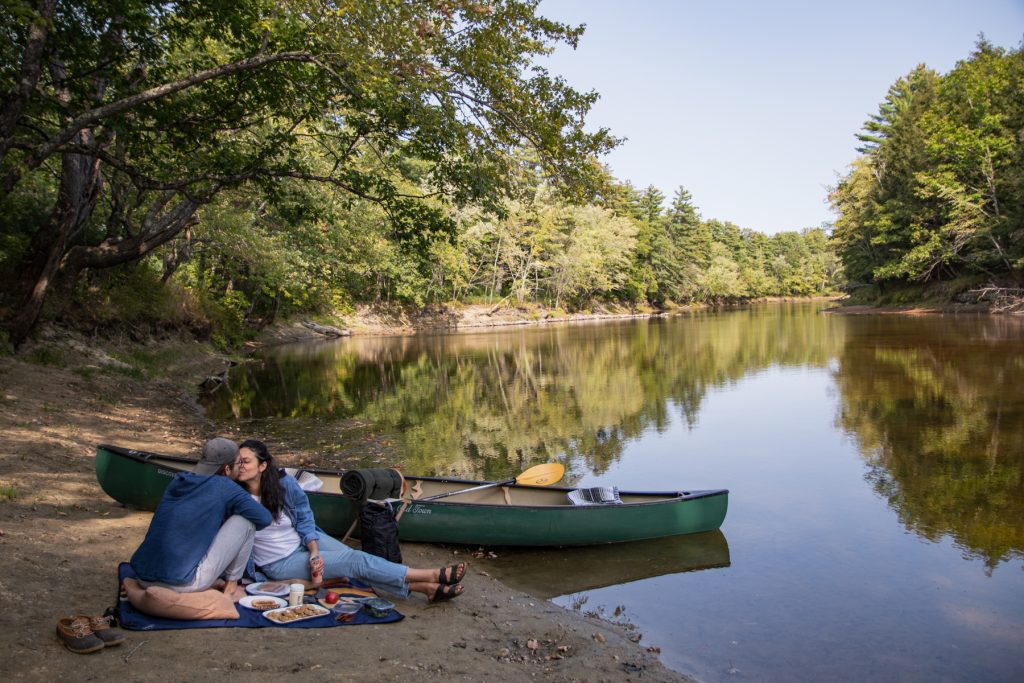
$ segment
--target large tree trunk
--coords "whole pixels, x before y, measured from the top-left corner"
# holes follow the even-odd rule
[[[0,98],[0,162],[13,143],[15,130],[26,105],[32,97],[43,69],[44,54],[49,26],[53,16],[56,0],[40,0],[36,8],[37,16],[32,20],[23,52],[21,68],[17,84]]]
[[[89,268],[100,269],[137,261],[198,221],[196,214],[199,204],[196,199],[182,198],[168,208],[176,194],[171,192],[166,193],[152,204],[134,235],[124,238],[113,236],[94,246],[80,245],[70,246],[72,240],[89,220],[96,203],[101,184],[98,160],[81,155],[65,154],[61,186],[57,205],[46,224],[38,231],[20,268],[17,278],[18,304],[6,325],[12,345],[21,346],[37,324],[44,301],[56,275],[60,272],[64,291],[71,292],[82,270]]]
[[[98,160],[78,154],[64,154],[62,158],[62,170],[60,188],[56,204],[48,219],[35,235],[18,269],[14,284],[12,300],[15,307],[6,325],[11,342],[16,348],[25,341],[36,325],[47,293],[58,270],[69,241],[82,230],[88,221],[96,204],[101,183]],[[82,132],[78,135],[83,143],[88,136],[88,132]]]

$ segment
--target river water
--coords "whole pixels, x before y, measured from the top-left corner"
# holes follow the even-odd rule
[[[567,465],[565,484],[647,490],[729,488],[731,506],[720,532],[601,548],[534,550],[496,549],[497,558],[476,560],[484,570],[543,599],[625,624],[643,647],[659,648],[664,664],[707,681],[1022,681],[1024,668],[1024,320],[1012,317],[829,315],[817,304],[780,304],[667,318],[290,345],[271,350],[233,370],[226,385],[202,399],[210,417],[309,454],[312,463],[332,467],[400,465],[408,472],[485,479],[510,478],[535,463],[558,461]]]

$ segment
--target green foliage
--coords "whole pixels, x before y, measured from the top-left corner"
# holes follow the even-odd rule
[[[608,210],[597,207],[574,207],[562,216],[563,249],[549,259],[550,270],[545,277],[554,296],[554,306],[559,309],[566,301],[578,303],[596,298],[605,298],[625,286],[627,269],[635,248],[636,225],[628,219],[617,217]]]
[[[718,302],[728,302],[740,299],[745,293],[741,279],[738,265],[729,254],[726,245],[717,242],[713,244],[710,263],[699,281],[699,289],[701,301]]]
[[[831,294],[841,283],[842,270],[825,232],[819,229],[782,233],[770,237],[726,222],[701,219],[689,192],[680,186],[669,210],[663,214],[648,213],[653,217],[640,223],[633,263],[624,295],[631,300],[644,299],[658,305],[667,301],[709,303],[773,296],[809,296]]]
[[[203,220],[191,232],[191,258],[176,271],[174,280],[196,293],[196,308],[223,346],[235,343],[278,316],[327,314],[360,302],[422,306],[433,302],[455,300],[484,303],[512,300],[520,307],[539,301],[556,308],[583,309],[592,302],[625,300],[633,304],[737,301],[752,297],[817,295],[833,292],[842,273],[827,237],[821,229],[768,236],[718,221],[702,221],[687,192],[681,187],[671,209],[662,211],[657,191],[638,193],[630,211],[620,213],[597,204],[577,205],[566,202],[541,176],[524,172],[519,182],[533,194],[505,204],[500,214],[473,207],[449,213],[453,234],[435,233],[410,242],[399,235],[383,210],[371,202],[345,200],[330,188],[281,185],[270,202],[253,192],[228,191],[202,211]],[[180,241],[163,250],[164,261],[187,246]]]
[[[921,65],[892,86],[877,115],[870,118],[860,135],[862,155],[829,196],[839,216],[833,235],[848,276],[856,282],[902,283],[950,280],[972,274],[1019,280],[1024,274],[1024,232],[1019,228],[1024,220],[1024,142],[1018,133],[1024,125],[1024,52],[1020,49],[1007,51],[980,40],[974,52],[947,74],[939,76]]]
[[[0,10],[0,88],[5,110],[0,133],[0,202],[4,254],[20,254],[2,323],[24,335],[58,267],[73,285],[81,272],[138,262],[173,240],[188,241],[198,219],[226,220],[202,209],[221,202],[225,193],[239,192],[260,220],[265,202],[276,214],[256,237],[280,230],[260,254],[272,275],[308,272],[309,278],[274,299],[273,309],[292,300],[298,309],[333,300],[335,292],[318,286],[328,264],[310,258],[274,263],[271,257],[282,241],[290,258],[325,253],[310,233],[299,230],[325,220],[318,209],[347,209],[357,202],[368,202],[384,215],[395,251],[381,248],[390,270],[375,287],[379,296],[416,300],[423,292],[423,257],[432,242],[453,232],[447,206],[477,205],[500,213],[505,199],[518,195],[523,145],[531,146],[536,167],[566,196],[581,200],[593,195],[600,177],[593,159],[618,143],[606,130],[585,131],[585,117],[598,94],[578,92],[534,62],[560,44],[575,45],[584,29],[543,18],[532,0],[507,0],[491,4],[464,0],[313,2],[152,3],[140,0],[32,3],[14,0]],[[318,183],[334,191],[299,197],[291,181]],[[264,285],[249,271],[251,294]]]
[[[124,324],[136,326],[182,325],[188,320],[188,313],[182,293],[168,287],[162,282],[155,261],[145,260],[134,266],[123,266],[92,273],[75,293],[73,311],[80,321],[94,325],[113,325]]]
[[[64,352],[57,347],[45,344],[38,344],[29,351],[25,358],[28,361],[35,364],[59,367],[63,367],[67,364]]]
[[[53,201],[56,189],[53,175],[41,174],[32,176],[23,182],[17,193],[0,198],[0,274],[12,274],[26,251],[32,232],[32,228],[47,218],[47,208]]]
[[[128,366],[125,370],[117,366],[111,366],[115,372],[122,372],[131,376],[143,379],[148,379],[162,376],[178,355],[176,350],[165,350],[151,351],[144,348],[134,348],[127,352],[114,354],[115,358]]]
[[[912,284],[907,284],[897,288],[891,288],[884,294],[880,296],[878,302],[883,305],[902,305],[920,302],[926,297],[926,293],[929,291],[927,285],[920,283],[914,283]]]
[[[94,377],[99,372],[99,368],[92,366],[78,366],[73,368],[72,367],[72,372],[87,381],[91,381]]]
[[[15,487],[11,486],[0,486],[0,502],[13,502],[19,497],[19,493]]]
[[[204,296],[199,299],[200,308],[209,319],[211,323],[211,332],[210,339],[219,350],[227,350],[238,346],[243,342],[254,337],[254,330],[246,324],[246,310],[250,307],[242,292],[231,290],[214,299],[210,296]]]
[[[607,131],[585,132],[585,117],[598,94],[581,93],[533,62],[562,42],[574,46],[584,29],[544,19],[533,0],[390,2],[358,0],[328,7],[308,2],[153,3],[71,0],[48,19],[36,15],[47,3],[7,2],[0,14],[0,91],[14,116],[12,129],[0,132],[0,273],[3,316],[18,312],[35,284],[60,283],[61,293],[44,312],[91,327],[120,326],[134,335],[165,326],[186,326],[226,349],[251,337],[255,330],[282,317],[328,315],[364,302],[421,305],[450,300],[537,302],[575,310],[604,300],[657,305],[827,291],[836,284],[827,266],[829,245],[793,246],[717,221],[702,221],[689,193],[680,187],[669,208],[661,191],[615,180],[597,158],[618,143]],[[46,63],[32,89],[19,92],[24,62],[31,59],[30,21],[45,27]],[[786,259],[785,275],[770,270],[778,258]],[[39,263],[61,264],[59,272],[41,272]]]

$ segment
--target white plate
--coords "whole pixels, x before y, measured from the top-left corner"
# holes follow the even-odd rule
[[[246,607],[252,609],[260,609],[253,606],[253,602],[258,600],[263,601],[271,601],[274,603],[274,607],[266,608],[267,609],[273,609],[287,606],[287,602],[283,599],[278,597],[267,595],[248,595],[241,598],[238,603]]]
[[[260,582],[246,585],[246,591],[251,595],[267,595],[280,597],[287,596],[289,592],[289,584],[284,582]],[[269,583],[272,584],[280,584],[281,588],[278,590],[273,590],[269,591],[262,588]]]
[[[288,624],[309,619],[320,617],[331,613],[331,611],[319,605],[310,603],[307,603],[300,606],[287,607],[270,610],[262,612],[262,616],[277,624]],[[308,608],[316,613],[300,617],[286,621],[279,621],[273,618],[272,615],[279,614],[288,610],[294,610],[300,607]]]

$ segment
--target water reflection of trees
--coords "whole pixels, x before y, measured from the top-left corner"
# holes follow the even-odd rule
[[[203,400],[212,418],[281,418],[313,420],[322,425],[333,420],[354,419],[371,424],[376,431],[401,435],[397,458],[406,469],[419,473],[459,473],[487,478],[510,476],[533,463],[561,459],[574,471],[603,471],[619,458],[626,443],[648,429],[666,430],[674,413],[693,426],[708,389],[739,380],[746,374],[775,364],[823,366],[838,348],[834,321],[805,305],[685,317],[587,325],[555,326],[488,333],[346,340],[342,343],[286,347],[233,371],[227,386]]]
[[[936,318],[925,322],[874,318],[851,321],[836,375],[841,397],[839,424],[856,437],[869,467],[868,479],[877,492],[886,498],[907,528],[932,541],[949,535],[967,556],[981,558],[990,571],[1002,561],[1024,556],[1024,360],[1021,343],[1024,321],[1004,318]]]

